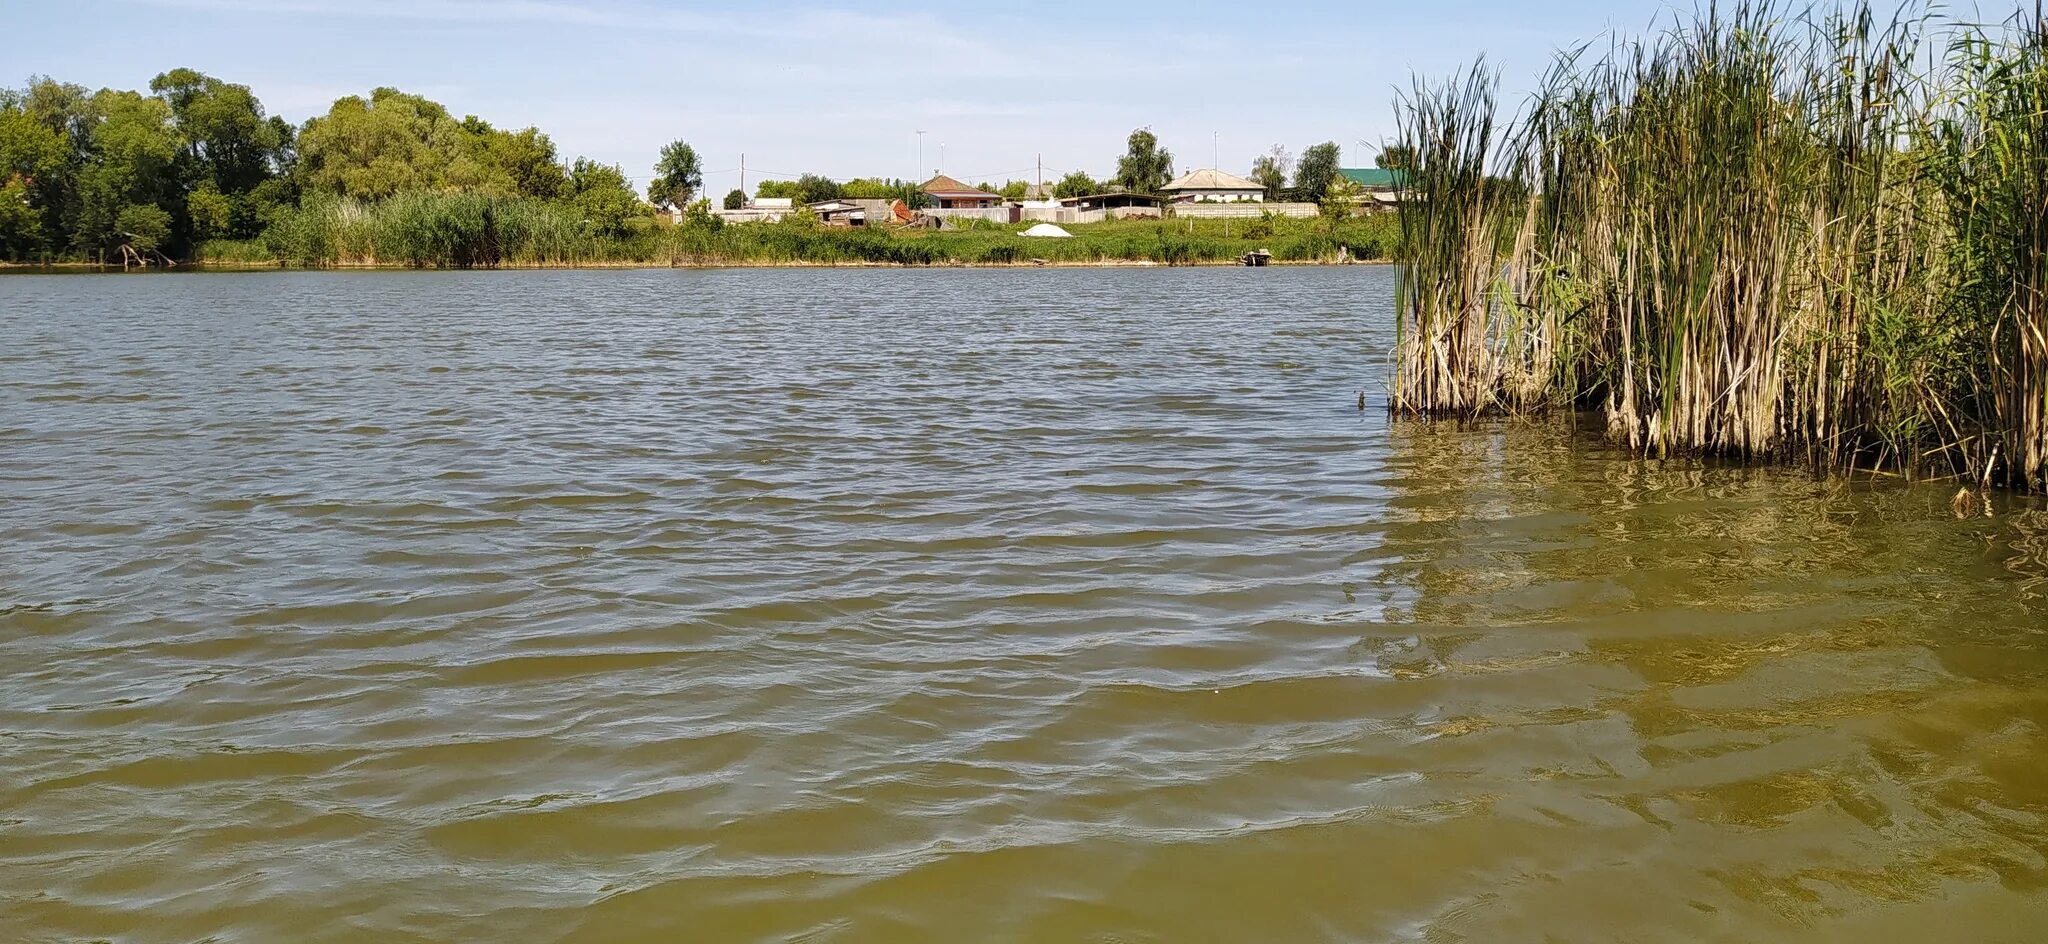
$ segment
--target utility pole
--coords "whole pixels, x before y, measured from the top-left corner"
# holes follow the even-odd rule
[[[925,172],[923,165],[923,136],[927,133],[926,130],[919,129],[915,131],[918,143],[918,162],[914,177],[922,177]],[[910,183],[920,183],[914,179]]]
[[[1037,155],[1037,183],[1041,200],[1044,196],[1043,191],[1043,170],[1042,153]]]
[[[1220,131],[1212,131],[1212,168],[1220,171]]]

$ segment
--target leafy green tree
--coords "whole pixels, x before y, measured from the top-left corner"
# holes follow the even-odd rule
[[[201,241],[227,235],[233,223],[233,205],[229,197],[221,192],[211,180],[204,182],[186,195],[186,209],[194,240]]]
[[[1358,198],[1363,196],[1364,188],[1348,178],[1339,174],[1334,175],[1319,205],[1319,212],[1325,218],[1333,221],[1347,218],[1354,214],[1358,207]]]
[[[0,102],[0,256],[13,260],[27,259],[47,249],[45,217],[41,204],[42,198],[62,182],[70,153],[66,138],[29,113],[21,96],[10,92]]]
[[[1169,151],[1159,146],[1156,136],[1148,129],[1142,128],[1132,132],[1127,141],[1127,152],[1118,162],[1116,181],[1130,191],[1144,193],[1156,192],[1172,179],[1173,159]]]
[[[247,86],[225,82],[194,70],[181,68],[158,74],[149,85],[152,92],[170,107],[174,124],[183,143],[178,185],[189,191],[181,207],[175,200],[168,207],[194,241],[221,236],[246,238],[258,235],[264,218],[281,199],[293,196],[288,187],[282,191],[270,182],[291,171],[296,131],[287,121],[265,114],[260,102]]]
[[[841,197],[849,199],[900,199],[903,195],[903,184],[899,181],[870,178],[854,178],[841,185]]]
[[[0,104],[0,176],[30,180],[59,172],[69,156],[67,144],[62,136],[44,125],[19,108]]]
[[[1389,145],[1381,150],[1376,159],[1376,166],[1383,169],[1392,169],[1405,170],[1412,169],[1414,156],[1414,151],[1412,147],[1405,145]]]
[[[763,180],[757,190],[757,197],[788,198],[800,203],[812,203],[843,198],[842,184],[817,174],[806,173],[794,180]]]
[[[842,195],[841,185],[837,182],[820,175],[805,173],[796,182],[800,202],[813,203],[839,199]]]
[[[657,175],[649,184],[648,197],[653,204],[664,209],[687,204],[702,186],[702,174],[699,158],[693,147],[680,139],[664,146],[654,169]]]
[[[475,157],[481,171],[479,189],[502,196],[525,196],[547,199],[558,197],[567,185],[567,176],[551,139],[536,128],[530,127],[514,132],[495,129],[473,116],[464,120],[468,149]]]
[[[15,142],[12,153],[28,163],[14,168],[19,173],[23,166],[40,162],[20,156],[25,153],[52,154],[55,163],[39,165],[38,171],[21,177],[27,188],[30,207],[38,213],[44,251],[73,248],[72,229],[79,210],[79,173],[91,146],[91,131],[97,120],[91,110],[91,94],[83,87],[37,76],[20,91],[7,90],[5,111],[17,111],[49,134],[29,142],[27,125],[13,125],[17,133],[0,132]]]
[[[369,99],[351,95],[336,101],[325,115],[309,119],[300,135],[298,169],[303,188],[361,199],[381,199],[406,190],[437,188],[446,185],[449,169],[462,155],[463,128],[440,104],[388,87],[374,90]]]
[[[82,251],[110,250],[123,242],[136,243],[123,232],[132,232],[145,239],[155,236],[154,248],[170,233],[155,234],[156,214],[129,215],[132,208],[153,207],[170,219],[163,206],[180,204],[177,164],[183,151],[182,140],[173,125],[171,110],[167,102],[131,91],[102,90],[87,101],[90,123],[88,145],[77,175],[77,201],[69,223],[72,246]],[[122,226],[123,214],[128,214],[132,227]]]
[[[47,127],[65,136],[74,151],[83,151],[89,143],[92,121],[89,105],[92,93],[81,85],[60,83],[46,76],[39,76],[31,79],[20,100],[21,109]]]
[[[1303,151],[1296,170],[1295,186],[1296,198],[1305,202],[1322,203],[1334,178],[1338,176],[1340,151],[1334,142],[1325,142],[1309,147]]]
[[[716,232],[723,227],[724,221],[712,213],[709,200],[701,198],[688,204],[683,221],[683,226]]]
[[[1064,176],[1056,184],[1054,188],[1055,197],[1062,199],[1089,195],[1100,192],[1101,185],[1085,172],[1075,171]]]
[[[326,114],[308,121],[298,138],[294,167],[303,189],[374,201],[408,190],[455,189],[496,195],[550,198],[562,196],[568,183],[551,140],[533,127],[514,132],[497,129],[474,115],[457,120],[439,103],[391,88],[378,88],[367,100],[354,95],[337,100]]]
[[[116,237],[138,252],[146,255],[159,249],[170,234],[172,221],[170,213],[159,206],[152,204],[134,204],[122,208],[116,216],[114,224]]]
[[[267,120],[260,102],[247,86],[227,83],[190,69],[179,68],[156,76],[149,88],[169,106],[183,144],[190,172],[198,178],[211,182],[223,194],[246,193],[277,172],[280,153],[287,142],[279,139],[279,126]]]
[[[19,175],[0,180],[0,257],[12,261],[28,260],[46,249],[41,215],[33,205],[31,190],[27,181]]]
[[[245,195],[231,202],[234,219],[232,226],[235,233],[258,233],[267,228],[283,213],[296,208],[300,204],[301,195],[294,177],[287,174],[281,174],[262,183]]]
[[[62,142],[63,163],[57,170],[37,178],[30,186],[36,196],[36,205],[43,210],[46,235],[53,244],[70,245],[70,224],[78,211],[78,177],[80,168],[90,150],[92,130],[98,120],[92,108],[92,93],[77,84],[63,83],[44,76],[32,78],[20,96],[22,111],[57,134]]]
[[[741,209],[745,206],[747,198],[744,192],[738,189],[733,189],[727,193],[723,199],[722,205],[725,210],[736,210]]]
[[[298,127],[280,116],[272,115],[267,119],[272,131],[271,137],[278,143],[273,155],[280,175],[290,175],[295,169],[298,152]]]
[[[915,209],[925,207],[929,202],[927,195],[923,194],[917,183],[900,179],[855,178],[840,186],[839,199],[868,199],[901,200],[909,207]]]
[[[1009,180],[997,192],[1007,200],[1020,201],[1024,199],[1030,186],[1026,181]]]
[[[1273,202],[1282,199],[1287,183],[1288,172],[1293,162],[1292,157],[1283,145],[1276,144],[1269,152],[1256,158],[1252,165],[1251,178],[1265,189],[1265,198]]]
[[[291,125],[266,115],[251,90],[185,68],[158,74],[149,92],[106,90],[90,93],[78,86],[35,77],[25,89],[0,91],[0,183],[9,193],[3,242],[9,255],[64,249],[89,256],[110,252],[122,244],[176,255],[198,240],[222,235],[252,236],[260,231],[267,208],[297,202],[294,189],[275,183],[295,155]],[[22,210],[25,206],[36,218],[32,227]]]
[[[569,199],[583,214],[584,223],[592,233],[609,236],[621,235],[626,231],[628,220],[644,215],[644,208],[621,169],[616,165],[603,164],[578,157],[569,172]]]

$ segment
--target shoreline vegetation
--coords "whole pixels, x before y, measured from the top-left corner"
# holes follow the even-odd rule
[[[1227,262],[1260,250],[1277,263],[1389,258],[1400,228],[1390,215],[1358,212],[1371,204],[1339,172],[1334,142],[1305,148],[1299,163],[1278,145],[1253,168],[1263,198],[1317,204],[1315,218],[1299,219],[1270,212],[1240,219],[1127,219],[1069,225],[1070,238],[1023,238],[1025,225],[961,218],[854,226],[824,224],[811,208],[851,199],[895,202],[916,211],[932,200],[919,183],[875,177],[840,180],[813,174],[761,178],[755,196],[733,189],[713,211],[699,154],[684,140],[665,145],[642,194],[621,167],[579,158],[565,162],[540,129],[507,130],[473,115],[457,118],[437,102],[388,87],[336,100],[326,112],[297,126],[268,114],[251,89],[184,68],[152,79],[147,92],[83,87],[34,76],[20,89],[0,89],[0,262],[50,264],[84,262],[146,267],[184,265],[457,268],[657,265],[868,264],[905,266],[1136,263],[1175,265]],[[1041,189],[1017,180],[972,184],[973,195],[1003,201],[1122,192],[1160,198],[1172,179],[1173,157],[1149,130],[1133,131],[1113,177],[1100,180],[1073,170]],[[728,219],[723,213],[773,201],[769,219]]]
[[[253,261],[197,260],[172,267],[124,269],[115,263],[82,262],[22,263],[0,261],[0,273],[11,271],[28,274],[95,273],[157,274],[296,271],[332,271],[336,272],[622,270],[679,269],[898,269],[1133,268],[1244,267],[1239,260],[1200,260],[1170,264],[1146,259],[1111,259],[1060,261],[1035,258],[1012,262],[939,261],[935,263],[771,261],[681,260],[674,261],[588,260],[541,263],[505,263],[485,269],[444,269],[396,263],[354,262],[312,266],[294,265],[273,260]],[[1271,267],[1319,267],[1349,265],[1394,265],[1391,259],[1356,258],[1345,260],[1313,259],[1266,263]]]
[[[1349,219],[1125,220],[1067,226],[1072,237],[1034,238],[1017,235],[1024,225],[979,222],[950,231],[823,226],[799,216],[772,223],[720,224],[715,218],[672,224],[655,219],[611,237],[589,237],[566,219],[550,219],[549,207],[466,200],[461,194],[423,198],[424,209],[396,201],[346,208],[320,208],[283,221],[254,241],[208,241],[197,248],[195,263],[201,266],[273,266],[308,268],[515,268],[786,266],[991,266],[1234,265],[1244,253],[1264,249],[1280,264],[1326,263],[1340,260],[1384,261],[1391,257],[1400,224],[1390,213]],[[449,211],[445,203],[476,203],[475,209]]]
[[[1884,20],[1865,2],[1844,7],[1747,2],[1706,8],[1652,36],[1563,54],[1528,105],[1511,116],[1496,103],[1497,75],[1482,64],[1438,82],[1421,80],[1399,104],[1402,144],[1412,145],[1412,191],[1400,208],[1398,338],[1390,410],[1424,417],[1571,410],[1602,416],[1608,437],[1645,456],[1722,456],[1958,480],[1969,488],[2048,489],[2048,27],[2039,5],[2000,24],[1955,23],[1916,7]]]

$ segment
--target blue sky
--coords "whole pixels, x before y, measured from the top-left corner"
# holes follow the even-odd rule
[[[323,111],[334,98],[390,84],[506,127],[540,126],[568,159],[581,154],[616,164],[643,180],[661,144],[680,137],[699,148],[714,195],[735,185],[741,152],[754,173],[907,176],[936,169],[971,179],[1029,179],[1041,154],[1049,176],[1068,170],[1108,172],[1133,127],[1150,126],[1185,169],[1213,164],[1242,175],[1254,157],[1278,142],[1293,152],[1325,139],[1343,145],[1346,165],[1369,163],[1375,145],[1393,133],[1391,98],[1414,70],[1441,75],[1483,53],[1504,72],[1507,97],[1518,97],[1556,49],[1617,29],[1635,35],[1671,8],[1641,0],[1237,3],[768,3],[737,5],[631,0],[106,0],[88,3],[4,0],[8,82],[40,73],[91,87],[141,88],[159,71],[185,65],[253,88],[271,112],[298,122]]]

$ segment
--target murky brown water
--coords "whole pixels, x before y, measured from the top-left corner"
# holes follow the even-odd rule
[[[149,942],[538,941],[2026,941],[2048,936],[2048,529],[2041,510],[2001,498],[1997,518],[1954,519],[1944,488],[1818,484],[1800,472],[1652,467],[1546,425],[1410,426],[1354,405],[1389,344],[1390,272],[1356,269],[1168,271],[797,271],[0,277],[0,940]]]

